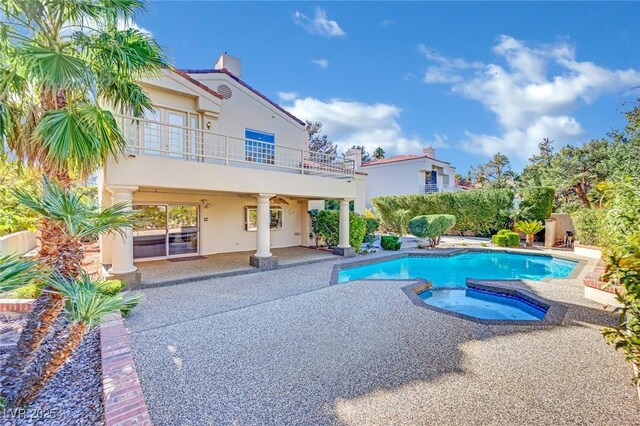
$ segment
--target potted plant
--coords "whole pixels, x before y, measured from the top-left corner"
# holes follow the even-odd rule
[[[520,221],[515,223],[515,227],[526,235],[526,244],[529,246],[533,246],[534,242],[535,234],[539,232],[544,229],[544,225],[539,221]]]

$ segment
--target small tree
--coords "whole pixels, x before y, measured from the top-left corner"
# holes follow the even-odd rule
[[[373,152],[372,156],[376,161],[385,157],[385,152],[381,147],[377,147]]]
[[[53,348],[49,352],[42,365],[36,365],[34,369],[35,373],[31,375],[23,375],[22,380],[17,393],[8,395],[8,405],[17,407],[32,403],[45,386],[71,357],[81,342],[86,332],[97,326],[110,314],[119,314],[123,310],[129,311],[138,304],[141,299],[141,294],[119,293],[109,296],[100,290],[105,283],[101,280],[94,281],[88,274],[83,272],[76,278],[72,279],[56,274],[49,280],[48,287],[53,289],[65,298],[65,314],[69,322],[67,326],[52,335]]]
[[[446,214],[442,214],[440,215],[424,215],[415,217],[409,221],[409,228],[412,234],[420,238],[428,238],[430,247],[433,248],[437,246],[440,242],[441,236],[455,226],[456,220],[455,216]]]
[[[515,228],[526,234],[526,244],[533,247],[535,235],[546,227],[539,221],[521,221],[515,223]]]

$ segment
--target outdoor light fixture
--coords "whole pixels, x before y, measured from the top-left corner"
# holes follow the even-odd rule
[[[211,121],[207,121],[206,126],[209,131],[211,127]]]
[[[207,199],[201,199],[202,205],[203,203],[204,209],[205,209],[209,208],[211,205],[208,201]]]

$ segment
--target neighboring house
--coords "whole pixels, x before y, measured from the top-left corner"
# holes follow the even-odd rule
[[[425,147],[422,154],[406,155],[399,155],[381,159],[362,164],[362,170],[367,173],[366,198],[366,207],[371,208],[371,199],[378,196],[389,195],[402,195],[454,191],[459,189],[455,183],[455,168],[450,163],[435,159],[435,149],[431,147]]]
[[[241,80],[241,65],[239,60],[224,53],[212,70],[166,70],[162,76],[141,81],[157,109],[144,118],[118,117],[129,146],[128,153],[116,161],[110,160],[101,171],[99,195],[103,206],[123,202],[131,205],[137,219],[135,228],[123,236],[104,237],[101,243],[101,260],[111,275],[137,278],[135,262],[154,259],[256,250],[250,264],[265,269],[276,267],[278,262],[271,254],[271,247],[309,246],[309,203],[315,200],[339,199],[343,210],[339,251],[351,255],[348,245],[348,202],[355,199],[356,211],[364,211],[364,187],[366,175],[356,171],[353,159],[309,152],[305,124]]]

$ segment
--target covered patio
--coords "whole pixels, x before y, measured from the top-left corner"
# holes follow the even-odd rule
[[[139,262],[134,263],[141,275],[141,287],[151,287],[184,282],[189,282],[199,279],[244,274],[260,271],[258,269],[249,265],[247,258],[255,253],[254,251],[240,251],[242,252],[221,253],[213,255]],[[287,247],[285,248],[275,248],[271,249],[272,254],[278,258],[279,267],[283,267],[336,259],[331,251],[304,247]]]

